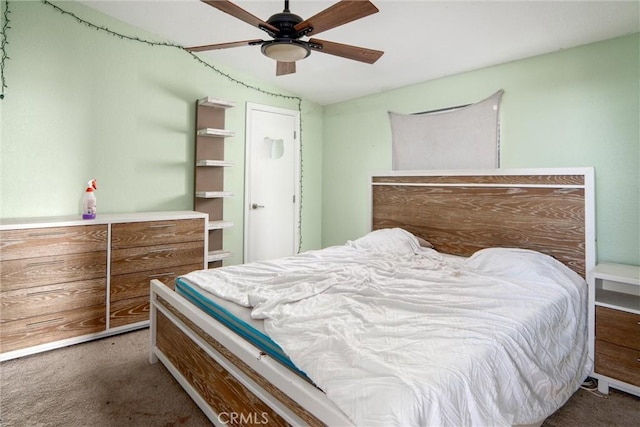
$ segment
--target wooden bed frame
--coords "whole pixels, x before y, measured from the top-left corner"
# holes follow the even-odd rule
[[[371,177],[371,229],[401,227],[431,242],[438,251],[456,255],[468,256],[480,249],[490,247],[518,247],[536,250],[555,257],[584,277],[595,263],[594,172],[592,168],[566,169],[506,169],[471,171],[423,171],[376,174]],[[351,421],[318,389],[228,329],[160,282],[154,280],[151,284],[151,363],[162,362],[215,425],[352,425]]]

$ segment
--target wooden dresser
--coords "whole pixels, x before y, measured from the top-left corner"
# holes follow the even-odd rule
[[[1,220],[0,229],[0,360],[5,360],[148,326],[149,312],[149,281],[156,278],[170,285],[178,275],[206,267],[205,256],[207,252],[207,214],[189,211],[126,214],[104,214],[93,220],[82,220],[77,217],[68,217]]]

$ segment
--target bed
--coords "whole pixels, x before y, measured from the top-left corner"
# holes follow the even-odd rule
[[[585,274],[595,263],[593,172],[591,168],[532,170],[428,171],[377,174],[370,177],[371,233],[342,245],[278,260],[193,272],[179,279],[174,290],[154,280],[151,285],[151,362],[162,362],[214,424],[247,425],[506,425],[539,424],[569,398],[591,370],[592,351],[587,333],[587,295]]]

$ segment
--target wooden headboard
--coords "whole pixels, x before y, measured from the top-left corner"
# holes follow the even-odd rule
[[[513,169],[438,171],[401,171],[373,175],[371,179],[372,229],[399,227],[431,242],[439,252],[468,257],[480,249],[491,247],[516,247],[535,250],[553,256],[584,277],[595,264],[594,168],[572,168],[568,169]]]

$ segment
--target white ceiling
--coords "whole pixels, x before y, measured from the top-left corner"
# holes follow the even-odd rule
[[[262,55],[259,46],[249,46],[199,53],[208,57],[212,63],[236,69],[309,100],[325,105],[437,78],[638,32],[640,28],[640,1],[528,1],[372,0],[380,12],[319,34],[317,38],[384,51],[382,58],[372,65],[315,52],[297,64],[297,74],[275,77],[275,61]],[[219,43],[269,37],[266,33],[197,0],[85,0],[81,3],[183,46]],[[283,0],[235,1],[235,3],[265,21],[272,15],[283,11]],[[290,11],[306,19],[332,5],[336,1],[290,0]]]

